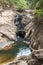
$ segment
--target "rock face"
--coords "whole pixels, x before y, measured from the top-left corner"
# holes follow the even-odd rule
[[[32,40],[31,42],[33,42],[32,47],[35,49],[43,49],[43,17],[41,16],[42,17],[38,16],[36,17],[35,18],[33,21],[34,25],[33,27],[34,31],[33,33]]]
[[[32,28],[32,35],[30,40],[31,44],[30,43],[30,48],[32,51],[32,55],[30,60],[29,61],[29,65],[42,65],[43,64],[42,60],[43,62],[43,16],[40,17],[40,16],[35,15],[35,18],[32,19],[32,25],[33,23],[32,27],[31,29],[31,24],[30,27],[31,30]],[[30,35],[28,33],[30,32],[28,32],[26,36],[24,36],[28,38],[27,36]],[[29,29],[27,30],[29,31]],[[29,27],[29,24],[28,25]]]
[[[27,57],[26,55],[26,57],[22,57],[18,58],[18,63],[17,61],[12,64],[9,65],[24,65],[24,64],[27,65],[43,65],[43,17],[37,16],[35,14],[36,17],[32,19],[28,18],[29,19],[31,20],[29,20],[26,22],[25,22],[27,18],[22,21],[25,21],[21,23],[25,24],[24,30],[26,31],[25,40],[26,38],[29,42],[30,39],[31,44],[30,42],[30,46],[29,46],[32,51],[31,55]],[[32,33],[31,34],[29,33],[32,29]],[[29,17],[28,15],[27,17]],[[30,15],[30,14],[29,13],[29,15]],[[28,24],[28,25],[27,26],[27,24]],[[16,63],[17,63],[18,64],[16,64]]]
[[[13,17],[14,13],[12,10],[3,10],[5,11],[1,12],[0,17],[0,44],[4,45],[3,44],[3,43],[8,41],[9,40],[16,40],[16,26],[15,26]]]
[[[26,34],[24,38],[25,40],[29,42],[30,41],[31,43],[29,43],[29,46],[32,52],[31,55],[28,56],[24,56],[19,58],[19,57],[16,59],[13,62],[4,65],[43,65],[43,17],[35,17],[35,18],[32,17],[33,16],[32,11],[25,11],[28,12],[28,15],[24,16],[23,20],[22,20],[22,24],[24,26],[24,30],[26,32]],[[13,35],[15,34],[14,32],[16,32],[16,27],[15,28],[13,27],[13,24],[15,26],[13,22],[11,22],[12,19],[11,19],[8,17],[8,19],[7,18],[4,18],[4,20],[7,19],[7,21],[3,22],[3,17],[0,18],[0,19],[2,19],[1,21],[3,22],[3,24],[0,22],[0,37],[3,37],[2,34],[4,34],[7,37],[7,40],[8,40],[8,38],[11,39],[15,40],[15,38],[14,37],[17,37]],[[6,15],[2,13],[3,15]],[[10,21],[8,19],[10,19]],[[12,23],[10,24],[10,22]],[[7,22],[8,21],[8,23]],[[5,28],[3,29],[3,28]],[[32,15],[31,14],[32,14]],[[12,18],[12,17],[11,17]],[[15,29],[15,30],[14,29]],[[5,32],[4,32],[5,31]],[[13,32],[12,32],[13,31]]]

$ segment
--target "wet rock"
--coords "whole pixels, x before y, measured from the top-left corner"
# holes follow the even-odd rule
[[[17,32],[17,36],[21,37],[22,38],[26,37],[25,36],[25,31],[20,30],[20,31]]]
[[[6,41],[8,42],[0,43],[0,50],[7,50],[11,49],[14,44],[15,46],[14,41]]]
[[[16,16],[15,14],[15,18],[14,22],[17,28],[17,36],[22,37],[20,38],[24,38],[25,34],[25,33],[22,22],[23,16],[21,14],[17,14]]]
[[[15,18],[14,23],[17,25],[15,26],[21,25],[21,22],[23,18],[23,16],[19,14],[17,14],[16,16],[15,14]]]

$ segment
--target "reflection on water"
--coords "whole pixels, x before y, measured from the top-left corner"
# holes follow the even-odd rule
[[[18,43],[9,50],[1,50],[0,53],[0,63],[8,62],[12,60],[17,57],[25,55],[29,55],[31,53],[27,45],[21,42],[16,42]]]

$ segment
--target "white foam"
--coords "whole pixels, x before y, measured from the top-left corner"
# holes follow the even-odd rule
[[[25,48],[20,48],[19,50],[19,54],[18,52],[17,57],[23,56],[27,56],[32,53],[31,52],[29,49],[30,48],[27,48],[23,47]]]

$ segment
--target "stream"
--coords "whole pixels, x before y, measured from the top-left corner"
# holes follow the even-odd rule
[[[29,56],[27,55],[31,54],[31,52],[28,45],[23,42],[23,39],[24,35],[23,37],[21,33],[20,33],[16,35],[19,35],[17,36],[17,40],[16,45],[12,46],[12,48],[8,50],[0,50],[0,64],[3,63],[5,63],[13,61],[15,58],[23,56]],[[22,30],[24,28],[20,26],[22,25],[20,24],[21,25],[16,25],[18,30]],[[16,21],[16,23],[17,23],[17,22]],[[21,36],[21,37],[20,38],[20,36]]]

